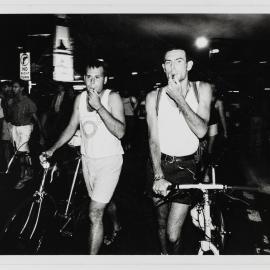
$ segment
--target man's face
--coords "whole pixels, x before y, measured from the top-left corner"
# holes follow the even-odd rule
[[[174,50],[168,51],[165,55],[164,63],[162,66],[165,73],[168,79],[171,77],[180,81],[184,80],[186,77],[188,72],[192,67],[193,61],[188,61],[187,63],[186,56],[186,52],[180,49],[178,50]]]
[[[103,89],[103,88],[107,81],[107,77],[105,75],[104,77],[104,72],[103,67],[97,67],[99,68],[93,67],[87,67],[86,71],[86,75],[84,77],[85,82],[87,90],[90,91],[90,90],[94,90],[98,93],[100,93]]]
[[[16,95],[20,93],[22,93],[20,92],[24,89],[18,84],[20,83],[15,82],[14,84],[13,82],[13,87],[12,88],[14,95]]]
[[[2,88],[3,94],[8,97],[11,97],[13,94],[12,87],[8,85],[4,85]]]

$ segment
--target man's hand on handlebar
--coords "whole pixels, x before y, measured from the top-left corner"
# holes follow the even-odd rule
[[[42,152],[40,156],[39,157],[41,163],[47,162],[47,159],[52,157],[54,152],[54,151],[49,149],[46,151]]]
[[[168,187],[171,186],[171,183],[163,178],[160,179],[156,180],[155,180],[153,184],[153,191],[157,194],[163,196],[168,196],[166,195],[170,192],[169,191]]]

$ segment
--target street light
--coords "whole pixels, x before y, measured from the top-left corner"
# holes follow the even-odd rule
[[[206,48],[209,44],[209,40],[205,37],[201,36],[203,37],[199,37],[195,40],[195,44],[197,48],[201,49]]]

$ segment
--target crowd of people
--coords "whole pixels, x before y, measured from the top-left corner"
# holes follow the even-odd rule
[[[166,85],[150,92],[139,88],[137,97],[129,94],[128,89],[119,92],[110,90],[106,86],[108,78],[107,65],[104,60],[94,60],[87,63],[84,78],[86,90],[75,96],[73,88],[61,82],[57,83],[56,92],[48,109],[38,114],[38,108],[34,101],[29,98],[25,81],[17,80],[1,83],[0,129],[1,135],[1,169],[5,170],[14,151],[21,163],[20,178],[15,188],[20,189],[24,187],[25,182],[31,179],[31,155],[29,147],[29,143],[33,130],[37,129],[39,143],[43,148],[40,158],[41,162],[53,156],[58,149],[70,142],[80,147],[82,158],[82,166],[84,179],[90,199],[89,210],[90,227],[89,232],[89,254],[98,254],[104,239],[103,217],[106,208],[112,218],[114,226],[112,237],[116,237],[117,233],[122,229],[117,217],[117,209],[113,197],[122,169],[124,154],[134,151],[148,157],[149,161],[147,168],[147,194],[152,198],[156,211],[161,254],[178,254],[181,246],[181,234],[183,225],[192,201],[192,193],[184,192],[170,202],[156,208],[155,204],[168,194],[168,187],[174,183],[198,183],[197,173],[198,167],[195,156],[203,138],[208,141],[204,166],[213,158],[215,139],[218,133],[222,132],[224,138],[228,138],[228,133],[222,100],[214,84],[201,81],[191,82],[188,77],[194,63],[185,49],[177,48],[172,48],[165,51],[162,66],[167,79]],[[209,182],[209,176],[206,168],[202,181]],[[111,239],[105,239],[105,243],[111,243]],[[75,136],[80,138],[76,144]]]

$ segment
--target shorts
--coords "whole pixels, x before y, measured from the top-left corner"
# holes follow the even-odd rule
[[[213,124],[209,126],[208,130],[208,134],[210,137],[215,136],[218,134],[218,124]]]
[[[10,124],[9,125],[10,131],[13,143],[14,144],[16,145],[16,150],[17,150],[21,152],[29,152],[29,145],[28,143],[30,139],[31,134],[33,130],[33,124],[21,126],[17,126]]]
[[[82,155],[82,165],[83,173],[85,181],[89,196],[92,200],[103,203],[107,203],[111,200],[119,179],[122,167],[123,161],[122,155],[116,155],[102,158],[89,158]]]
[[[196,164],[194,159],[184,161],[175,161],[171,163],[169,161],[161,160],[161,167],[164,174],[165,179],[173,184],[194,184],[198,183],[196,176]],[[183,204],[191,205],[193,201],[192,194],[193,196],[193,191],[188,190],[184,190],[179,193],[179,196],[174,197],[170,202],[175,202]],[[152,189],[154,177],[152,167],[149,161],[148,166],[147,173],[147,182],[146,190],[147,194],[153,198],[154,197],[162,199],[162,196],[155,194]]]

